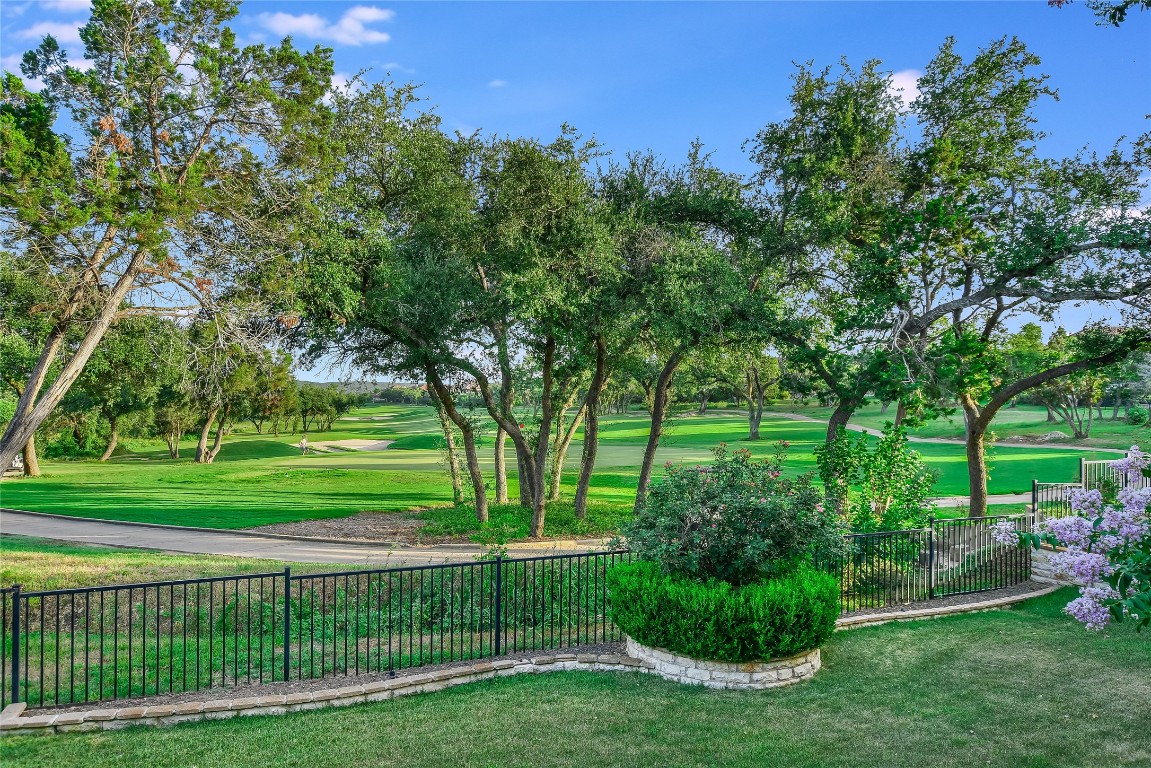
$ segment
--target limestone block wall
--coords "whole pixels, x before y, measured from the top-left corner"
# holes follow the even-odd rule
[[[628,637],[627,644],[628,655],[651,667],[653,672],[668,680],[713,688],[756,690],[786,686],[812,677],[821,665],[820,650],[816,649],[790,657],[764,662],[732,663],[700,660],[675,654],[665,650],[645,646]]]

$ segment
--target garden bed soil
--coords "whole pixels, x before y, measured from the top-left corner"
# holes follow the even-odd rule
[[[422,532],[427,521],[422,518],[418,509],[410,512],[361,512],[345,517],[278,523],[245,529],[252,533],[270,533],[349,542],[424,546],[444,544],[474,544],[472,533],[458,534],[430,535]],[[568,536],[564,537],[543,537],[543,541],[589,541],[598,542],[601,537],[593,536],[587,537]],[[514,544],[522,540],[510,540],[507,544]]]
[[[873,608],[865,608],[840,615],[842,619],[850,619],[862,616],[897,615],[901,613],[915,612],[939,608],[950,608],[983,602],[988,600],[1021,596],[1048,589],[1052,585],[1030,580],[1013,586],[975,593],[947,596],[924,601]]]
[[[271,696],[338,688],[345,686],[362,685],[374,682],[472,665],[481,661],[490,662],[502,659],[522,660],[532,655],[553,655],[557,653],[602,654],[627,656],[624,642],[576,645],[570,648],[543,649],[491,657],[478,658],[424,665],[388,672],[326,677],[273,683],[244,683],[234,686],[203,689],[178,693],[119,699],[56,707],[44,708],[41,712],[48,714],[72,712],[84,712],[103,707],[165,706],[190,702],[227,701],[241,698]],[[29,712],[36,708],[29,705]]]
[[[429,536],[421,532],[427,522],[419,517],[417,513],[360,512],[346,517],[308,520],[278,523],[246,529],[254,533],[269,533],[347,541],[397,543],[416,545],[430,545],[452,543],[471,543],[467,536],[449,535]]]

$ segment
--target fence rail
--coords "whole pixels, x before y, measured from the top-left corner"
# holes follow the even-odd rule
[[[1081,489],[1085,490],[1100,489],[1107,485],[1117,489],[1129,487],[1151,487],[1151,478],[1139,477],[1134,479],[1112,468],[1113,460],[1088,460],[1080,458],[1079,481],[1069,483],[1055,483],[1032,481],[1032,512],[1038,520],[1047,517],[1061,517],[1072,514],[1068,493],[1071,489]]]
[[[0,620],[5,630],[0,652],[0,704],[23,700],[31,707],[53,707],[268,682],[389,673],[424,665],[616,641],[622,636],[611,621],[605,574],[615,563],[631,559],[625,550],[304,575],[283,572],[46,591],[21,591],[18,585],[0,591]],[[969,520],[933,520],[926,529],[850,535],[847,556],[818,561],[841,581],[843,611],[849,612],[1010,586],[1030,578],[1030,552],[993,542],[989,526],[1001,517]]]

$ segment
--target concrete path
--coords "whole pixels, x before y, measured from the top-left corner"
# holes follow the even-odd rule
[[[1012,494],[988,495],[988,505],[1003,504],[1019,504],[1023,503],[1030,504],[1032,500],[1031,493],[1026,493],[1022,494]],[[951,508],[963,506],[969,506],[971,497],[965,496],[958,497],[946,497],[933,499],[934,503],[939,507]]]
[[[995,448],[1035,448],[1113,453],[1125,455],[1125,450],[1102,447],[1060,443],[1027,443],[1002,440],[995,443]],[[826,425],[828,420],[795,413],[764,410],[764,415],[800,421],[815,422]],[[966,446],[965,440],[956,438],[931,438],[919,437],[908,434],[908,441],[915,443],[926,443],[945,444]],[[861,432],[875,436],[882,436],[882,430],[851,423],[847,423],[846,428],[851,431]]]
[[[299,562],[398,567],[474,560],[486,551],[477,546],[406,547],[367,543],[303,540],[233,531],[193,529],[64,517],[4,510],[0,514],[0,533],[74,542],[159,550],[180,553],[211,554]],[[552,549],[569,553],[600,548],[595,541],[581,542],[508,547],[509,556],[552,555]]]

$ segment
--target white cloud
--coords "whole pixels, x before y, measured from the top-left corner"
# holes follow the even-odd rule
[[[46,36],[50,35],[63,45],[80,43],[79,28],[86,24],[82,19],[72,22],[61,22],[41,21],[28,28],[18,32],[18,38],[39,40]]]
[[[40,0],[38,5],[42,8],[63,12],[73,13],[74,12],[88,12],[91,8],[91,0]]]
[[[354,6],[346,11],[335,23],[329,23],[327,19],[317,14],[307,13],[297,15],[281,12],[259,14],[257,18],[268,29],[277,35],[295,35],[320,39],[328,39],[341,44],[353,46],[386,42],[390,40],[390,34],[365,26],[373,23],[389,21],[395,16],[393,11],[371,6]]]
[[[416,69],[408,67],[394,61],[392,62],[383,63],[382,68],[386,71],[392,73],[416,74]]]
[[[509,83],[505,80],[499,79],[495,79],[488,82],[488,87],[493,88],[500,88],[504,87]]]
[[[900,96],[905,106],[910,105],[912,101],[919,96],[918,81],[923,73],[912,68],[895,72],[890,77],[888,89],[890,93]]]

